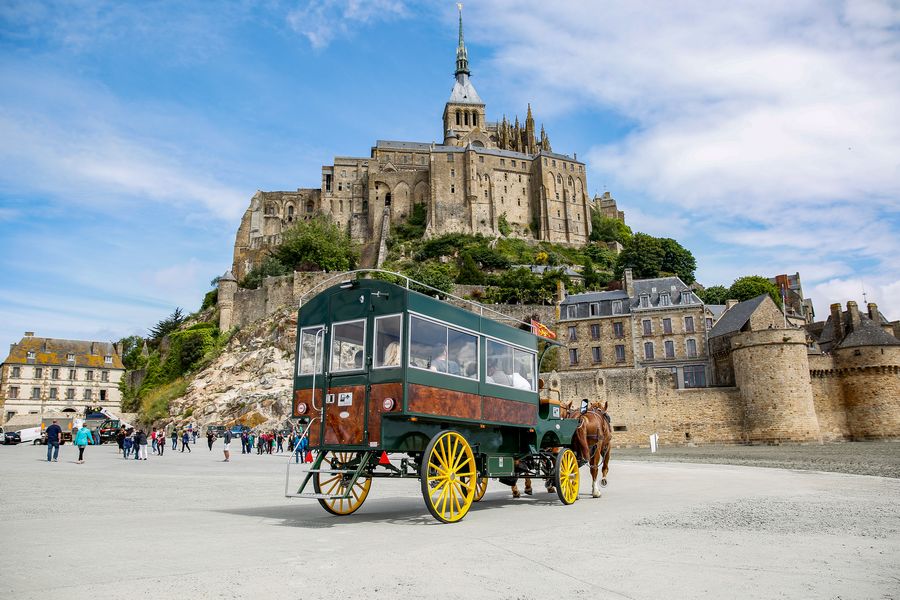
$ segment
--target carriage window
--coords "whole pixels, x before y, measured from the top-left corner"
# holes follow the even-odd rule
[[[462,331],[416,317],[410,317],[410,339],[409,362],[410,366],[473,379],[478,379],[478,356],[477,337]]]
[[[399,367],[401,351],[401,315],[396,315],[375,318],[375,368]]]
[[[365,320],[359,320],[334,325],[332,333],[332,340],[331,371],[334,372],[362,370],[365,365],[365,352],[364,348],[365,332]]]
[[[535,357],[533,353],[517,349],[502,343],[487,339],[487,373],[484,382],[522,389],[535,390]]]
[[[320,335],[316,339],[316,334],[322,330],[322,326],[303,328],[300,335],[300,358],[298,368],[298,375],[308,375],[320,371],[324,361],[323,346],[324,338],[324,334]]]

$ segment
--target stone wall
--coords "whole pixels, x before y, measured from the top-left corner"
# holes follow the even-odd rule
[[[829,442],[851,439],[846,408],[841,380],[834,368],[834,360],[831,355],[813,354],[808,357],[810,369],[810,378],[815,408],[823,441]]]
[[[900,438],[900,346],[884,346],[882,347],[854,347],[838,349],[835,354],[835,361],[842,384],[849,428],[854,439],[893,439]]]

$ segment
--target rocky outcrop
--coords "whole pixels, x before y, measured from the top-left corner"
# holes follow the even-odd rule
[[[290,416],[293,368],[296,336],[296,309],[291,307],[279,310],[265,319],[246,326],[234,335],[223,353],[207,367],[195,375],[184,396],[172,402],[170,406],[171,421],[179,428],[193,422],[203,427],[209,424],[233,425],[238,423],[266,429],[276,427]]]

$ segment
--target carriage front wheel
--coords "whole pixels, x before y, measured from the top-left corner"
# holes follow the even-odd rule
[[[326,511],[339,516],[348,515],[356,511],[364,502],[368,494],[371,484],[371,477],[360,476],[351,486],[352,477],[364,455],[360,452],[339,452],[325,451],[325,455],[320,463],[319,472],[313,473],[313,485],[316,493],[331,496],[330,498],[319,498],[318,501]]]
[[[424,452],[420,477],[423,497],[430,513],[437,519],[445,523],[457,522],[464,517],[473,503],[476,492],[477,471],[474,456],[470,446],[464,437],[456,431],[448,430],[436,434],[429,443]]]
[[[486,477],[477,477],[476,482],[476,489],[473,501],[476,502],[480,501],[483,497],[485,495],[489,479]]]
[[[557,455],[555,467],[555,477],[556,489],[559,499],[566,505],[574,503],[577,499],[579,488],[579,467],[577,459],[573,451],[568,448],[562,448]]]

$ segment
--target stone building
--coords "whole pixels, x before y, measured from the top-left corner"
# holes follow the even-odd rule
[[[26,332],[20,342],[11,344],[9,355],[0,366],[0,398],[3,402],[3,422],[15,415],[40,414],[47,412],[80,412],[85,405],[100,406],[117,410],[121,408],[121,396],[118,385],[125,370],[115,344],[104,342],[81,341],[35,337],[33,332]]]
[[[792,275],[783,274],[770,278],[769,281],[774,284],[782,291],[785,307],[785,317],[791,325],[803,326],[814,322],[815,316],[812,299],[804,297],[799,272]]]
[[[592,368],[611,368],[627,366],[635,368],[663,368],[672,372],[680,387],[706,387],[708,379],[706,336],[709,316],[703,304],[687,285],[677,277],[634,280],[630,269],[625,269],[622,290],[569,295],[561,304],[557,334],[559,339],[565,342],[567,355],[559,361],[561,370]]]
[[[238,281],[266,256],[266,250],[280,242],[282,232],[299,220],[319,214],[329,215],[363,247],[362,266],[371,266],[379,262],[379,252],[391,225],[406,222],[416,205],[424,205],[427,215],[426,236],[455,232],[498,236],[502,222],[509,226],[512,236],[575,245],[584,244],[589,238],[591,201],[588,193],[585,164],[576,157],[554,152],[542,125],[539,133],[529,104],[523,124],[516,117],[512,124],[505,116],[497,121],[487,121],[486,106],[472,82],[460,16],[454,85],[442,113],[441,142],[377,141],[367,157],[336,157],[332,165],[323,166],[318,187],[293,191],[256,192],[244,214],[236,236],[232,271]],[[607,211],[616,211],[613,199],[599,200]]]
[[[727,309],[709,332],[709,352],[712,364],[712,384],[722,386],[735,386],[735,372],[732,353],[731,338],[743,332],[782,328],[784,320],[782,312],[768,294],[763,294],[743,302],[729,301]]]

